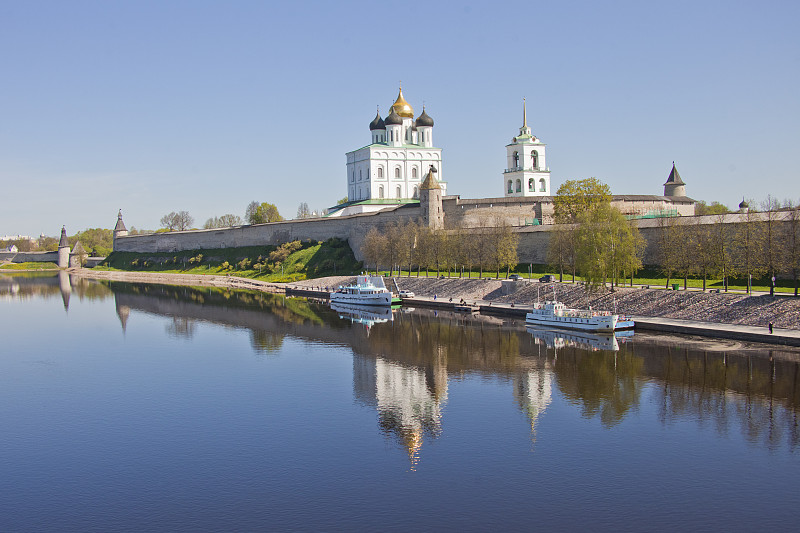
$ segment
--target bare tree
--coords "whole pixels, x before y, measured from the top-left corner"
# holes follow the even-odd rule
[[[780,205],[778,201],[769,194],[766,199],[762,204],[762,230],[760,234],[762,242],[761,250],[764,252],[762,256],[764,269],[772,279],[778,272],[784,270],[783,259],[779,245],[781,238],[779,230],[779,220],[781,216]],[[770,284],[770,294],[774,296],[774,283]]]
[[[219,217],[211,217],[205,222],[203,227],[204,229],[223,228],[242,225],[242,220],[238,215],[230,214],[226,214]]]
[[[362,247],[362,256],[364,257],[365,265],[375,265],[376,276],[378,270],[379,264],[382,260],[385,254],[386,242],[385,236],[374,227],[369,230],[369,231],[365,237]]]
[[[160,221],[161,226],[169,231],[181,231],[189,229],[192,225],[194,221],[193,217],[191,217],[187,211],[180,211],[176,213],[175,211],[163,216]]]
[[[733,249],[733,256],[736,273],[744,277],[747,282],[747,293],[751,292],[750,280],[751,276],[759,276],[763,271],[762,240],[760,236],[762,228],[761,223],[762,219],[760,214],[751,209],[744,214],[744,219],[737,224],[735,229],[736,245]]]
[[[299,206],[297,212],[296,219],[304,219],[311,218],[312,214],[307,203],[302,201]]]
[[[788,217],[785,225],[783,241],[785,242],[785,251],[783,263],[787,271],[791,274],[794,284],[794,296],[798,297],[798,280],[800,277],[800,209],[791,202],[793,201],[789,200],[783,203],[788,209]]]

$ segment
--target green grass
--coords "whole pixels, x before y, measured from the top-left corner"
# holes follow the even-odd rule
[[[311,241],[282,244],[285,249],[275,246],[266,246],[156,253],[114,252],[94,270],[143,271],[166,273],[228,275],[273,282],[288,282],[337,274],[346,275],[359,273],[362,264],[356,261],[347,242],[335,238],[327,241]]]
[[[58,270],[58,266],[54,263],[50,262],[25,262],[23,263],[8,263],[1,266],[0,265],[0,269],[11,270]]]

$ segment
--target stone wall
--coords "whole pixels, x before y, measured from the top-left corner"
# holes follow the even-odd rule
[[[274,223],[241,226],[232,228],[170,232],[141,235],[119,236],[114,242],[114,250],[125,252],[172,252],[188,250],[273,245],[277,245],[295,240],[315,240],[322,241],[332,238],[339,238],[348,241],[358,260],[362,260],[361,246],[368,231],[373,227],[382,228],[392,223],[418,219],[421,214],[418,204],[412,204],[388,208],[377,213],[369,213],[339,217],[296,220]]]
[[[14,263],[37,262],[50,262],[57,263],[58,259],[58,251],[53,251],[51,252],[0,252],[0,261],[10,261]]]

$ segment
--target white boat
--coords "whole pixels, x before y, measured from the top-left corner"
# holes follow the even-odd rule
[[[391,292],[386,288],[382,277],[378,276],[373,276],[359,275],[355,284],[343,287],[339,287],[336,291],[330,293],[330,301],[333,303],[339,303],[365,305],[392,306],[393,298]]]
[[[526,314],[526,324],[531,325],[555,327],[596,332],[611,332],[623,329],[629,329],[634,327],[634,321],[629,318],[614,314],[609,311],[602,311],[590,309],[571,309],[564,304],[555,300],[542,303],[538,302],[534,304],[532,311]]]

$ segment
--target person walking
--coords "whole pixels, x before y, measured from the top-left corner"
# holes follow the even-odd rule
[[[771,334],[773,334],[773,323],[771,322],[769,322],[768,326],[770,335]]]

